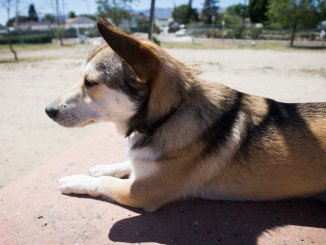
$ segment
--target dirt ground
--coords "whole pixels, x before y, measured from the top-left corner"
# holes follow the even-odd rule
[[[60,127],[49,119],[44,112],[45,105],[70,86],[78,81],[80,69],[89,51],[94,48],[90,45],[80,46],[54,47],[22,50],[19,55],[22,59],[20,63],[7,62],[11,55],[5,48],[0,48],[0,77],[1,85],[0,96],[1,100],[0,107],[1,114],[0,121],[0,188],[13,181],[36,166],[45,162],[57,154],[93,132],[98,127],[108,127],[106,123],[92,126],[81,129],[68,129]],[[264,96],[287,102],[303,102],[326,101],[326,51],[302,50],[284,50],[280,51],[243,49],[202,50],[198,49],[169,49],[168,52],[185,63],[197,65],[201,73],[201,77],[225,84],[241,91]]]

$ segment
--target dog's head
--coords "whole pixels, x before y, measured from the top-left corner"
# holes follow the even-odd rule
[[[80,127],[93,123],[103,121],[110,121],[115,123],[119,132],[128,135],[139,122],[159,118],[177,103],[179,96],[175,93],[179,93],[183,90],[177,83],[177,77],[183,77],[175,71],[171,72],[177,66],[182,66],[181,63],[168,56],[161,48],[150,42],[140,40],[132,36],[128,35],[101,17],[98,21],[98,28],[106,43],[90,53],[83,70],[80,82],[45,108],[48,116],[61,125],[67,127]],[[137,119],[132,122],[132,118],[142,110],[147,112],[141,114],[145,119]]]

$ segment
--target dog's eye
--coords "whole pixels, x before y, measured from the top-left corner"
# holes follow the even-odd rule
[[[90,88],[96,86],[97,84],[88,80],[89,79],[85,79],[84,84],[86,88]]]

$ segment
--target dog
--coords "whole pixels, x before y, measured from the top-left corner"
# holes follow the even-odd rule
[[[151,42],[138,39],[125,33],[105,19],[101,18],[97,22],[98,28],[106,43],[90,53],[85,64],[81,81],[73,88],[46,107],[47,115],[63,127],[81,127],[101,121],[114,123],[118,132],[129,139],[129,161],[110,165],[100,165],[90,168],[89,175],[76,175],[64,177],[59,180],[59,188],[63,194],[84,194],[92,196],[105,196],[123,205],[139,208],[152,212],[172,201],[187,198],[200,198],[212,200],[255,201],[274,200],[309,196],[326,192],[326,103],[282,103],[269,99],[242,93],[217,83],[201,80],[193,69],[173,58],[161,48]]]

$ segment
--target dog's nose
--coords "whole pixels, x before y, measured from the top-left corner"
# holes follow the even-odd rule
[[[47,106],[45,109],[46,114],[51,118],[53,119],[57,116],[58,112],[58,110],[50,106]]]

